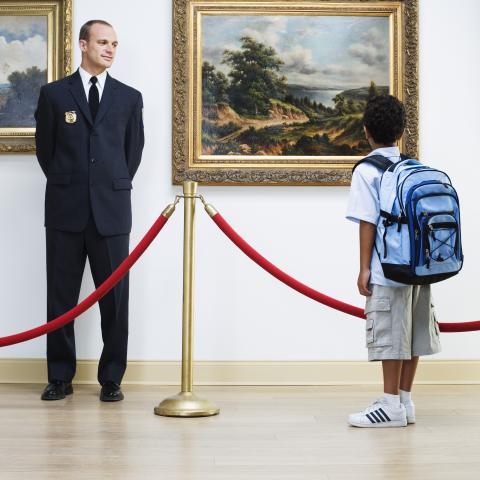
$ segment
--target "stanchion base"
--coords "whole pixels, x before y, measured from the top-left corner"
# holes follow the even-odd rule
[[[162,401],[158,406],[154,408],[154,412],[156,415],[172,417],[198,417],[211,416],[219,414],[219,408],[210,403],[208,400],[200,399],[190,392],[182,392],[172,397],[170,397]]]

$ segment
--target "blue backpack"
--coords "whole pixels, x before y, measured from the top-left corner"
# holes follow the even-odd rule
[[[415,285],[435,283],[457,274],[462,267],[463,259],[461,240],[459,199],[447,173],[423,165],[418,161],[402,155],[401,160],[395,163],[380,155],[374,155],[359,161],[354,168],[363,163],[371,163],[383,172],[380,183],[380,217],[377,227],[382,241],[376,241],[375,248],[380,259],[385,277],[401,283]]]

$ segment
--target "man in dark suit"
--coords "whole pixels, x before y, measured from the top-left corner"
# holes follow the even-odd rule
[[[73,75],[42,87],[35,116],[37,121],[36,134],[37,159],[47,179],[45,202],[46,252],[47,264],[47,316],[48,322],[77,305],[85,264],[88,257],[95,285],[101,285],[128,255],[131,226],[131,199],[132,180],[140,163],[144,141],[141,93],[109,76],[106,71],[113,63],[118,42],[112,25],[100,20],[91,20],[81,27],[79,43],[83,58],[80,67]],[[116,401],[124,399],[120,386],[126,368],[128,331],[128,276],[124,278],[116,287],[100,301],[103,348],[98,368],[98,381],[102,386],[100,396],[101,401]],[[74,392],[71,383],[77,368],[73,322],[47,336],[48,384],[42,394],[42,400],[58,400]]]

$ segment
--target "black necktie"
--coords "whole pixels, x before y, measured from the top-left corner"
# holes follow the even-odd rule
[[[97,76],[92,76],[90,80],[91,84],[89,91],[88,100],[91,113],[93,121],[95,121],[99,106],[99,93],[98,89],[96,85],[98,81]]]

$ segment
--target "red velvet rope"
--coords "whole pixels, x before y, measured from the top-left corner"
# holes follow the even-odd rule
[[[246,242],[226,221],[218,212],[210,217],[223,232],[240,250],[261,267],[273,276],[290,287],[302,294],[318,302],[335,309],[356,317],[365,318],[363,309],[354,306],[335,299],[319,292],[298,281],[278,268],[264,257]],[[452,323],[439,323],[441,332],[462,332],[480,330],[480,321],[472,321],[474,322]]]
[[[0,347],[11,345],[33,339],[42,335],[53,331],[67,324],[83,313],[110,291],[122,278],[130,269],[149,246],[169,219],[162,213],[135,248],[130,254],[108,278],[92,293],[79,304],[64,314],[49,322],[38,327],[16,334],[0,338]]]

